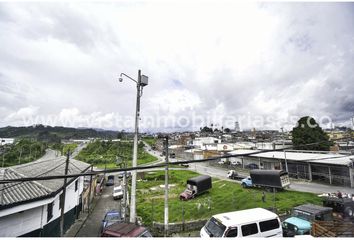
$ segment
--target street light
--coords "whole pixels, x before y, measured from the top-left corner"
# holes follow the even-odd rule
[[[138,73],[138,80],[136,80],[124,73],[121,73],[120,76],[119,81],[122,82],[123,80],[122,76],[124,76],[129,79],[136,83],[137,89],[136,107],[135,120],[135,129],[134,140],[133,155],[132,168],[137,167],[137,161],[138,139],[138,124],[140,113],[140,98],[142,95],[143,91],[143,87],[147,86],[148,84],[148,77],[144,75],[141,75],[141,70],[139,70]],[[136,220],[136,183],[137,173],[135,169],[133,172],[132,170],[132,182],[131,193],[130,214],[130,222],[135,224]]]

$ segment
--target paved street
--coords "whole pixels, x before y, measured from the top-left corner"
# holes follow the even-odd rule
[[[100,231],[101,223],[107,211],[115,209],[120,210],[120,201],[116,200],[113,200],[112,193],[113,189],[113,185],[109,187],[105,187],[103,190],[101,197],[98,201],[96,207],[95,207],[90,215],[85,222],[80,230],[77,234],[76,237],[96,237],[100,236]],[[115,179],[116,184],[118,183],[118,179]]]

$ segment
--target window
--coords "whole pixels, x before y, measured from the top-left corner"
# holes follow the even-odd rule
[[[51,204],[50,202],[47,206],[47,222],[51,221],[50,220],[53,216],[53,201]]]
[[[78,189],[78,180],[76,180],[75,183],[75,193]]]
[[[280,228],[279,227],[279,223],[278,219],[274,219],[265,221],[259,223],[260,227],[260,231],[263,232],[272,230]]]
[[[226,237],[237,237],[237,228],[233,228],[235,229],[231,229],[227,232]]]
[[[245,236],[256,234],[258,233],[257,223],[256,225],[256,223],[252,223],[252,224],[243,225],[241,228],[242,232],[242,235]]]

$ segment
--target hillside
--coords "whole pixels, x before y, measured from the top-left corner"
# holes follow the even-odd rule
[[[7,138],[33,138],[39,141],[54,142],[60,142],[60,139],[75,139],[98,138],[108,138],[108,139],[117,137],[118,132],[115,131],[88,129],[79,128],[55,127],[39,125],[34,126],[20,127],[14,127],[10,126],[2,128],[0,128],[0,137]]]

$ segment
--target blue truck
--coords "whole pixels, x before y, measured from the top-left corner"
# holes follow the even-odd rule
[[[273,188],[278,189],[282,189],[290,185],[289,177],[287,172],[280,170],[265,170],[255,169],[250,171],[250,176],[247,177],[241,180],[241,184],[243,188],[250,187],[261,187],[273,189]]]

